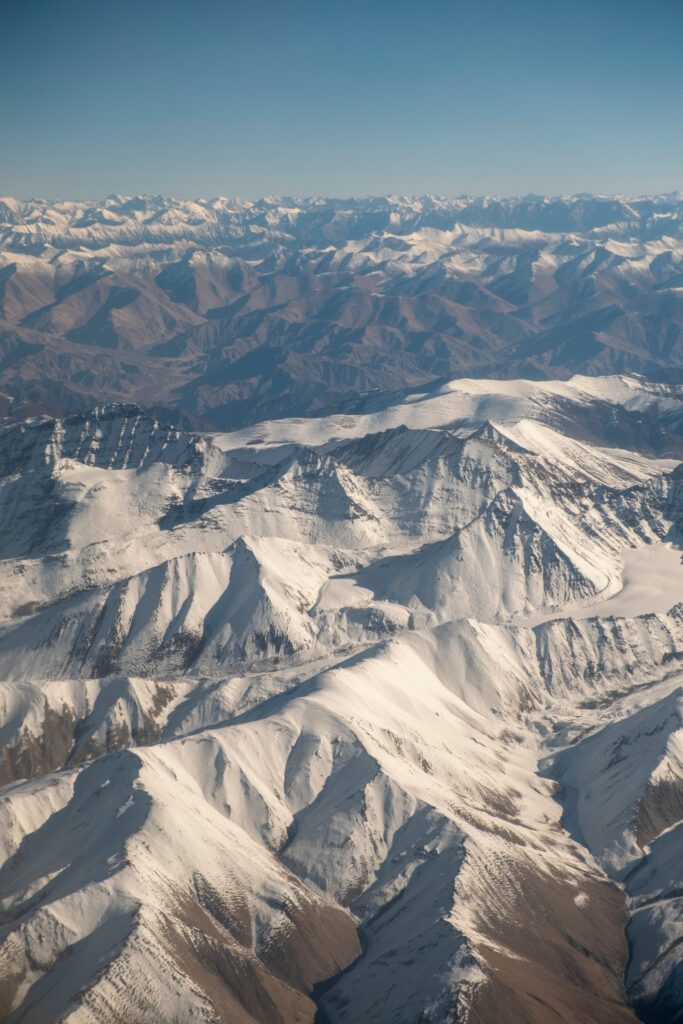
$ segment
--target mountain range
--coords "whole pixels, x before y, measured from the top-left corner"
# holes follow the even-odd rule
[[[393,201],[196,207],[153,200],[6,207],[5,241],[16,264],[5,276],[4,309],[23,312],[5,332],[8,417],[0,433],[0,1016],[10,1024],[200,1021],[227,1024],[501,1024],[659,1024],[683,1021],[683,563],[683,387],[630,374],[532,380],[430,379],[457,358],[502,359],[503,322],[519,325],[509,359],[534,337],[533,366],[545,378],[556,366],[540,342],[544,317],[563,319],[578,280],[585,281],[587,307],[619,296],[620,315],[594,333],[581,358],[610,361],[621,351],[663,360],[640,331],[647,316],[675,318],[678,199],[635,204],[579,199],[485,204]],[[211,432],[168,421],[129,401],[60,416],[19,416],[19,377],[63,365],[65,385],[53,403],[87,401],[91,384],[74,385],[75,365],[91,366],[101,393],[136,376],[130,367],[179,366],[176,377],[159,377],[157,404],[199,418],[225,419],[239,362],[254,367],[237,425]],[[421,289],[435,276],[461,330],[483,331],[480,345],[455,344],[431,370],[402,315],[373,335],[371,311],[437,308]],[[320,302],[306,366],[346,404],[328,415],[255,420],[261,400],[304,402],[291,339]],[[395,356],[370,394],[358,360],[370,337]],[[140,320],[153,310],[170,337],[135,343]],[[279,378],[259,365],[263,347],[288,353]],[[50,404],[45,377],[36,376],[35,406]],[[254,345],[232,361],[238,334]],[[333,381],[324,362],[341,350]],[[423,374],[400,394],[386,389]]]
[[[479,199],[401,198],[349,199],[173,200],[155,196],[111,197],[101,202],[0,200],[0,413],[15,420],[37,413],[63,416],[104,403],[137,402],[167,421],[198,429],[223,430],[268,418],[353,409],[355,401],[375,391],[390,394],[452,377],[565,379],[575,374],[637,373],[668,384],[683,381],[683,198],[677,194],[645,198],[578,196],[559,198]]]

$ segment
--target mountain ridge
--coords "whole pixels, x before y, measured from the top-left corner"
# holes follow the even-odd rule
[[[0,430],[0,879],[0,1008],[7,1022],[173,1020],[259,1024],[362,1020],[531,1024],[652,1021],[683,1006],[680,942],[681,717],[683,480],[680,450],[656,455],[649,441],[658,431],[674,449],[683,413],[681,388],[617,376],[536,382],[458,380],[388,400],[370,396],[356,412],[272,420],[230,432],[188,433],[126,403],[60,419],[36,417]],[[605,446],[604,412],[641,423],[616,446]]]

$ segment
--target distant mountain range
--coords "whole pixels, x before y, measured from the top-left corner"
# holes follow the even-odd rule
[[[373,391],[394,392],[445,378],[564,378],[573,374],[638,373],[657,381],[683,382],[683,195],[679,194],[634,199],[589,196],[462,199],[421,198],[212,200],[182,201],[153,196],[111,197],[101,202],[0,201],[0,389],[5,395],[0,412],[16,419],[39,410],[59,414],[82,411],[102,402],[135,401],[174,422],[223,430],[274,416],[350,409],[357,398]]]

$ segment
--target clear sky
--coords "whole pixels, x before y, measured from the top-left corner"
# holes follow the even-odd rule
[[[185,0],[0,0],[0,195],[97,199],[111,193],[158,193],[189,198],[218,196],[420,194],[508,194],[577,192],[640,193],[683,189],[683,0],[423,0],[419,3],[402,0]]]

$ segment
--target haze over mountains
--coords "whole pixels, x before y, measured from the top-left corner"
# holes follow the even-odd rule
[[[683,282],[682,197],[676,194],[637,199],[592,197],[497,199],[382,198],[362,200],[292,199],[180,201],[151,196],[111,197],[101,202],[0,201],[0,386],[12,417],[43,410],[60,414],[130,399],[163,412],[164,418],[220,430],[272,416],[334,410],[375,389],[391,392],[451,376],[565,378],[574,373],[641,373],[660,381],[683,381]]]

